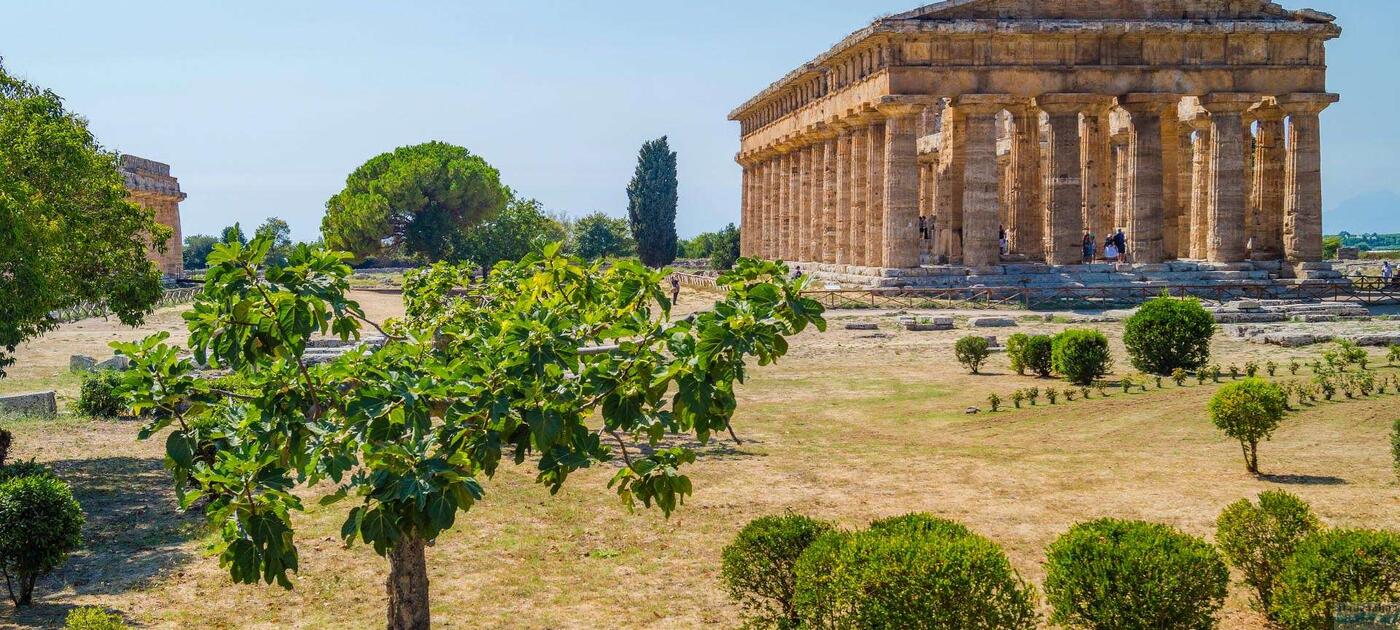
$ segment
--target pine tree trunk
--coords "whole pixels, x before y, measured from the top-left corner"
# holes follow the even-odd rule
[[[430,626],[429,596],[428,591],[429,583],[426,571],[425,542],[416,532],[398,541],[389,552],[390,573],[386,583],[388,598],[387,630],[428,630]]]

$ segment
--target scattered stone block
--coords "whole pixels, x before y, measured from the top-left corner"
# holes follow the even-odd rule
[[[845,324],[845,330],[862,331],[869,331],[878,330],[879,326],[875,323],[857,322]]]
[[[1017,323],[1014,318],[1004,317],[996,317],[980,317],[969,319],[969,326],[973,328],[987,328],[1010,327],[1016,327]]]
[[[70,355],[70,372],[84,372],[93,370],[97,364],[97,360],[92,357],[84,355]]]
[[[0,413],[44,417],[54,417],[57,413],[56,391],[44,391],[0,396]]]
[[[96,370],[103,370],[124,371],[130,368],[130,358],[124,355],[115,355],[110,358],[96,364],[95,367]]]

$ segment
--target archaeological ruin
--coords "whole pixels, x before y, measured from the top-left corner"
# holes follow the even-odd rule
[[[155,212],[157,222],[172,229],[172,234],[163,253],[153,248],[148,253],[148,257],[155,262],[163,274],[169,277],[180,277],[183,273],[183,253],[179,203],[188,196],[181,191],[178,179],[170,175],[170,165],[131,155],[122,155],[121,160],[121,171],[131,200]]]
[[[1325,44],[1342,33],[1332,16],[1317,11],[1287,9],[1266,0],[947,0],[873,22],[764,90],[730,114],[742,127],[738,161],[743,169],[741,248],[744,255],[786,260],[829,280],[881,286],[916,286],[1025,270],[1105,266],[1103,244],[1120,229],[1124,233],[1126,266],[1144,271],[1179,269],[1259,274],[1258,278],[1328,278],[1323,260],[1319,113],[1339,97],[1327,91]],[[1094,237],[1093,255],[1085,257],[1085,234]]]

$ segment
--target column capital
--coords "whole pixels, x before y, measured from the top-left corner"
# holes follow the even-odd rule
[[[1050,114],[1057,115],[1073,114],[1081,112],[1092,113],[1105,113],[1112,106],[1114,97],[1105,95],[1086,93],[1051,93],[1039,96],[1034,99],[1034,105]]]
[[[1340,95],[1333,93],[1291,93],[1293,94],[1282,95],[1277,98],[1278,105],[1290,115],[1313,114],[1318,114],[1332,104],[1340,101]]]
[[[1019,99],[1009,94],[964,94],[953,99],[953,106],[970,114],[977,115],[991,114],[1016,104]]]
[[[1256,104],[1248,110],[1247,114],[1251,119],[1264,122],[1278,122],[1283,120],[1287,116],[1287,112],[1278,106],[1276,102],[1271,99]]]
[[[1170,93],[1130,93],[1119,99],[1119,106],[1131,114],[1137,115],[1150,113],[1161,114],[1169,110],[1177,108],[1181,99],[1181,95]]]
[[[838,136],[840,131],[828,123],[820,122],[812,126],[811,135],[816,142],[824,142]]]
[[[1212,93],[1201,98],[1201,106],[1213,115],[1222,114],[1241,114],[1260,103],[1261,99],[1258,95],[1247,93]]]

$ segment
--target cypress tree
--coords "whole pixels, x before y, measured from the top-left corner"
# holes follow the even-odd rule
[[[629,209],[629,222],[641,261],[652,268],[671,264],[676,258],[677,238],[675,223],[677,203],[677,189],[676,154],[670,150],[667,138],[663,138],[647,142],[641,148],[635,174],[628,187]]]

